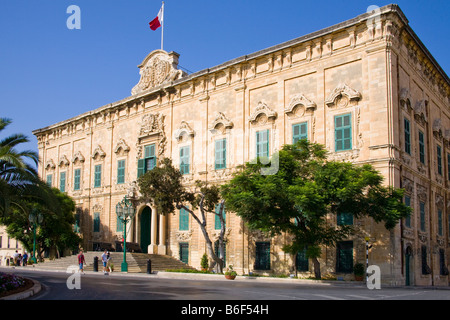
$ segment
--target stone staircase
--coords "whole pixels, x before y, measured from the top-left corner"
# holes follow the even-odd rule
[[[126,258],[128,266],[128,273],[147,273],[147,260],[150,259],[151,261],[152,272],[157,271],[165,271],[171,269],[189,269],[194,270],[196,269],[170,256],[152,254],[138,253],[127,253]],[[72,265],[78,265],[77,255],[73,255],[57,259],[44,261],[46,262],[39,263],[35,266],[36,268],[60,270],[67,270],[68,267]],[[94,271],[94,257],[98,257],[98,271],[102,273],[103,267],[101,259],[102,252],[93,251],[89,251],[84,253],[86,264],[84,270],[87,271]],[[123,261],[123,252],[110,252],[111,261],[114,266],[114,272],[121,272],[121,265]]]

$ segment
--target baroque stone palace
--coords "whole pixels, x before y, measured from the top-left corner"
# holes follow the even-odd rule
[[[353,219],[344,215],[330,218],[330,223],[349,223],[355,225],[357,234],[333,247],[324,247],[321,261],[322,273],[353,280],[352,268],[356,262],[366,263],[366,237],[370,246],[368,263],[380,266],[382,283],[447,286],[450,248],[450,82],[448,77],[410,27],[407,19],[397,5],[389,5],[326,29],[259,51],[189,75],[177,69],[179,55],[174,52],[152,51],[139,66],[140,80],[127,98],[33,132],[38,140],[40,159],[39,174],[50,184],[63,190],[77,202],[77,227],[84,240],[83,249],[91,250],[106,242],[113,243],[122,239],[123,229],[115,214],[115,205],[126,196],[136,205],[136,216],[128,228],[127,241],[138,243],[144,252],[173,256],[195,267],[200,267],[200,260],[206,249],[198,224],[184,211],[167,216],[161,216],[151,204],[140,201],[136,181],[138,176],[153,168],[162,157],[170,157],[183,173],[184,184],[189,187],[198,179],[212,183],[223,183],[231,177],[237,166],[264,154],[271,155],[283,146],[302,138],[325,145],[332,159],[371,164],[384,175],[386,185],[406,189],[405,202],[413,208],[413,214],[390,232],[370,219]],[[277,273],[312,272],[312,266],[302,251],[295,257],[280,250],[290,236],[271,238],[247,230],[243,222],[231,212],[226,212],[226,265],[232,265],[240,273]],[[207,222],[210,234],[217,239],[221,223],[212,214]]]

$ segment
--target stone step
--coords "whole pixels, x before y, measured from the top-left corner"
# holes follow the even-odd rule
[[[137,253],[127,253],[126,258],[128,266],[128,272],[133,273],[147,273],[147,262],[149,258],[151,261],[152,271],[165,271],[171,269],[196,269],[170,256],[166,256],[153,254]],[[65,257],[58,259],[46,261],[37,265],[39,267],[53,269],[62,269],[67,270],[68,267],[72,265],[78,265],[77,255],[73,255],[71,256]],[[102,252],[95,252],[89,251],[84,253],[86,263],[85,270],[88,271],[93,271],[94,257],[98,257],[98,268],[100,272],[103,270],[101,259]],[[112,264],[114,265],[114,271],[120,271],[123,260],[123,253],[119,252],[111,252],[110,255]]]

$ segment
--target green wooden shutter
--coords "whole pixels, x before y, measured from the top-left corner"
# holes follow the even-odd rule
[[[80,190],[81,174],[81,169],[75,169],[74,172],[74,190]]]
[[[345,212],[343,213],[338,213],[337,216],[337,224],[338,226],[353,225],[353,215],[350,213]]]
[[[303,123],[293,125],[293,144],[297,143],[300,140],[309,138],[307,136],[307,122],[303,122]]]
[[[256,270],[270,270],[270,242],[256,242],[255,262],[255,266],[254,266]]]
[[[352,146],[352,133],[351,118],[351,114],[347,114],[343,115],[335,116],[335,151],[351,150]]]
[[[442,155],[441,146],[437,145],[437,166],[438,174],[441,175],[442,175]]]
[[[226,139],[222,139],[220,140],[216,140],[215,143],[215,168],[216,170],[221,169],[225,169],[226,167]]]
[[[101,181],[102,165],[97,165],[95,166],[94,175],[94,188],[101,187]]]
[[[182,174],[189,174],[190,172],[190,148],[189,146],[185,146],[185,147],[180,148],[180,170]]]
[[[344,242],[339,242],[337,245],[337,262],[336,271],[338,272],[347,273],[351,273],[353,270],[353,241],[342,241]]]
[[[125,183],[125,160],[120,160],[118,161],[117,176],[117,184],[121,184]]]
[[[408,152],[406,153],[411,154],[411,150],[410,135],[410,123],[408,119],[404,118],[404,127],[405,145],[405,152]]]
[[[265,130],[264,130],[256,132],[256,154],[257,158],[262,157],[269,157],[269,129]]]
[[[137,176],[138,178],[142,176],[145,172],[145,159],[139,159],[138,162]]]
[[[98,212],[94,212],[94,217],[93,232],[100,232],[100,213]]]
[[[419,206],[420,208],[420,230],[422,231],[426,231],[425,214],[425,204],[424,202],[420,202]]]
[[[66,172],[61,172],[60,175],[60,190],[61,192],[65,192],[66,178]]]
[[[405,218],[405,226],[407,227],[411,227],[411,217],[409,214],[409,216]],[[404,202],[406,206],[410,207],[411,205],[411,200],[410,196],[405,196],[405,200]]]
[[[419,130],[419,158],[421,163],[425,164],[425,145],[424,136],[423,132]]]
[[[187,243],[179,243],[179,253],[180,259],[183,263],[188,264],[189,260],[189,244]]]
[[[189,230],[189,212],[183,208],[182,207],[179,211],[179,229],[180,231],[184,231]]]
[[[220,230],[221,228],[221,224],[220,217],[218,216],[220,208],[220,204],[217,204],[215,207],[215,213],[216,211],[215,218],[215,228],[216,230]],[[226,221],[226,215],[225,208],[224,206],[223,217],[224,221]]]

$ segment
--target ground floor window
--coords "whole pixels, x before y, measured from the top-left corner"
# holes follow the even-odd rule
[[[253,267],[257,270],[270,270],[270,242],[256,242],[256,243],[255,266]]]
[[[343,273],[351,273],[353,270],[353,241],[342,241],[344,242],[339,242],[337,245],[336,268],[336,272]]]
[[[296,258],[296,265],[297,271],[308,271],[309,269],[309,264],[308,259],[306,255],[306,246],[303,250],[298,252]]]
[[[188,243],[182,242],[184,243],[179,243],[179,258],[183,263],[188,264],[189,260],[189,243]]]

